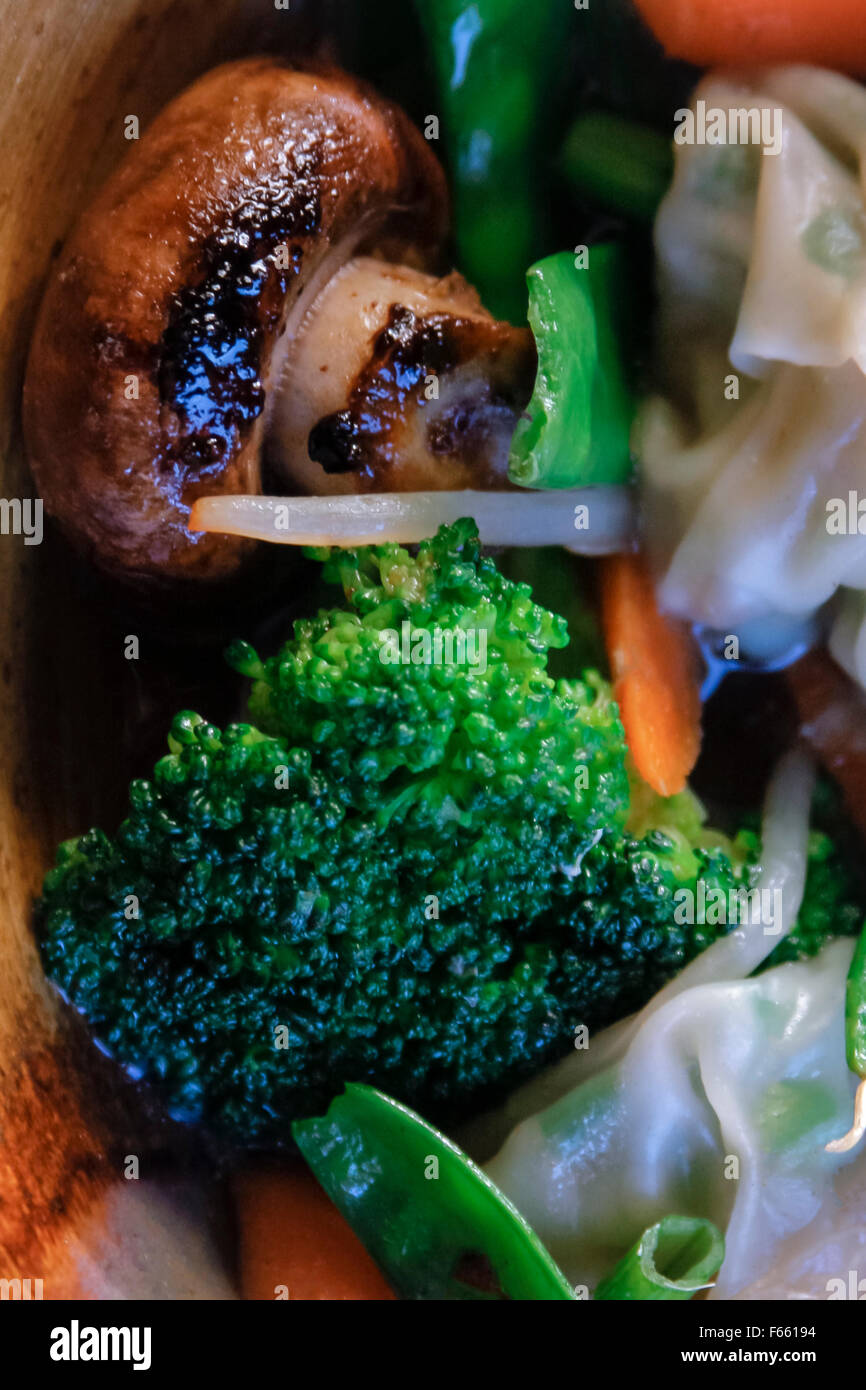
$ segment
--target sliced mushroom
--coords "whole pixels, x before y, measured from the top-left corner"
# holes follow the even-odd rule
[[[456,272],[441,279],[407,268],[360,256],[347,263],[323,288],[288,348],[270,419],[268,446],[279,472],[312,494],[501,487],[506,479],[508,449],[517,414],[530,397],[535,359],[525,333],[490,317],[474,289]]]
[[[264,58],[216,68],[170,104],[129,152],[74,230],[50,277],[32,343],[24,394],[24,425],[31,465],[46,508],[102,568],[140,583],[227,578],[241,565],[249,540],[188,532],[189,509],[200,495],[261,493],[265,437],[278,485],[323,492],[501,485],[510,431],[531,390],[535,356],[529,333],[492,320],[464,280],[424,274],[434,266],[447,223],[444,175],[426,143],[402,113],[343,72],[302,70]]]

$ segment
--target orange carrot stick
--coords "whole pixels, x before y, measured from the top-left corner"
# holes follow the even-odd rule
[[[253,1167],[235,1176],[234,1185],[239,1233],[241,1293],[244,1299],[271,1300],[287,1297],[291,1300],[391,1300],[395,1297],[372,1258],[308,1169],[301,1162],[279,1167]]]
[[[670,795],[682,790],[699,754],[701,706],[697,662],[693,642],[685,626],[663,616],[658,608],[651,577],[643,559],[636,554],[610,556],[602,561],[602,619],[614,686],[629,748],[640,776],[661,795]]]
[[[637,8],[670,55],[704,66],[800,62],[830,67],[857,74],[866,73],[866,7],[861,0],[636,0]]]

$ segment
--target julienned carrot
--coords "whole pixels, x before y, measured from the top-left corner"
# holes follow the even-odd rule
[[[396,1298],[376,1264],[309,1170],[300,1162],[278,1167],[251,1167],[233,1179],[239,1237],[241,1293],[244,1299],[272,1301],[276,1299],[344,1301],[348,1300],[381,1301]]]
[[[701,739],[701,706],[696,655],[690,635],[682,625],[663,616],[658,607],[649,571],[640,555],[624,554],[602,560],[602,616],[609,662],[628,745],[640,776],[661,795],[670,795],[682,790],[697,758]]]
[[[866,73],[866,7],[861,0],[636,0],[637,8],[669,54],[703,66],[793,62],[809,63],[859,74]]]

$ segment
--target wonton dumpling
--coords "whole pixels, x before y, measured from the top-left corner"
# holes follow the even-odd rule
[[[841,584],[856,588],[866,587],[866,534],[828,534],[828,503],[866,486],[866,381],[853,362],[835,371],[780,366],[734,406],[726,427],[689,442],[667,403],[649,402],[642,419],[645,501],[650,538],[673,537],[672,553],[659,589],[663,604],[677,613],[727,632],[738,632],[738,625],[783,614],[806,616],[828,600]]]
[[[694,95],[709,108],[782,110],[782,147],[777,155],[755,146],[678,145],[674,180],[656,222],[659,300],[658,377],[665,394],[646,401],[635,425],[635,448],[641,460],[649,543],[661,573],[660,600],[674,613],[729,633],[747,624],[784,616],[807,619],[841,587],[866,588],[866,535],[828,526],[829,509],[851,492],[866,495],[866,240],[862,157],[866,156],[866,91],[843,77],[806,67],[705,78]]]
[[[861,1190],[866,1176],[862,1154],[828,1155],[823,1146],[849,1128],[855,1082],[844,1060],[844,993],[854,943],[843,939],[828,946],[812,961],[780,965],[755,978],[699,985],[676,995],[646,1017],[619,1060],[597,1070],[597,1059],[607,1055],[603,1034],[569,1068],[585,1067],[586,1078],[548,1108],[519,1124],[486,1170],[529,1221],[571,1280],[592,1289],[646,1228],[672,1212],[709,1217],[725,1231],[726,1255],[713,1295],[728,1299],[771,1277],[775,1261],[798,1259],[788,1242],[801,1232],[801,1249],[829,1241],[842,1210],[836,1184],[846,1166],[855,1165]]]
[[[590,1037],[588,1044],[529,1082],[465,1136],[467,1147],[482,1159],[495,1152],[485,1168],[525,1215],[571,1279],[590,1291],[647,1228],[671,1213],[712,1218],[725,1232],[726,1255],[710,1297],[789,1297],[831,1297],[832,1259],[860,1247],[845,1228],[851,1214],[866,1209],[866,1153],[826,1153],[825,1144],[848,1130],[856,1081],[847,1066],[844,1034],[846,979],[855,943],[848,939],[832,942],[814,959],[754,972],[792,928],[800,911],[806,873],[814,766],[802,749],[792,749],[781,759],[768,785],[762,826],[761,911],[744,919],[690,963],[637,1013]]]

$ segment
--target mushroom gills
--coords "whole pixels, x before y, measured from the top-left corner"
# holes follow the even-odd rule
[[[345,263],[321,288],[283,349],[271,386],[266,433],[267,462],[279,481],[315,495],[507,486],[508,449],[515,423],[530,398],[537,364],[531,332],[496,320],[485,310],[475,290],[456,272],[442,278],[366,256],[358,256]]]

